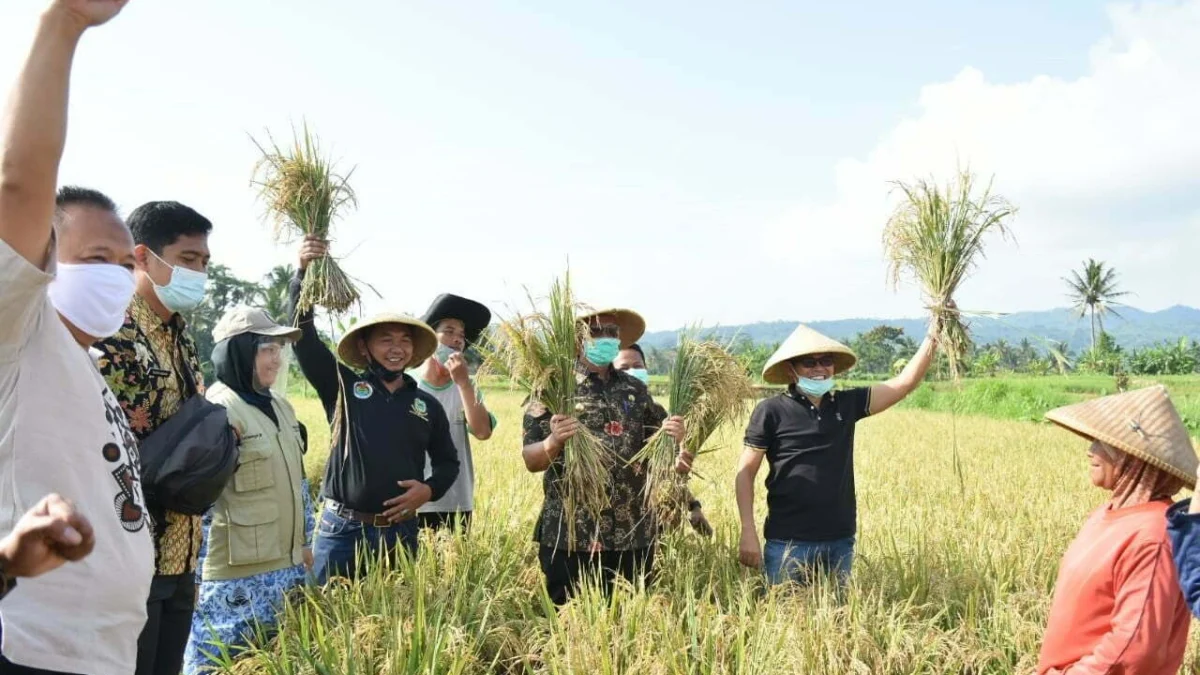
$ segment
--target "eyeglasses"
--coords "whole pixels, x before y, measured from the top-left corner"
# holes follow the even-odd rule
[[[618,324],[609,323],[601,325],[592,325],[590,328],[590,335],[594,338],[618,338],[620,335],[620,328]]]
[[[818,366],[828,368],[835,366],[834,357],[827,355],[809,356],[801,357],[796,361],[800,367],[812,369]]]
[[[280,355],[283,349],[283,344],[275,342],[264,342],[257,345],[257,353],[264,353],[273,356]]]

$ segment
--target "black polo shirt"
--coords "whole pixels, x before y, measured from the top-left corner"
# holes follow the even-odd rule
[[[335,433],[323,483],[322,495],[357,511],[376,514],[384,512],[383,502],[404,493],[397,483],[406,480],[424,481],[431,489],[433,501],[442,497],[458,476],[459,462],[444,409],[435,397],[420,389],[411,377],[403,374],[403,386],[392,393],[372,374],[360,374],[338,362],[318,336],[310,313],[298,316],[302,337],[293,346],[302,372],[316,390]],[[299,293],[299,278],[292,281],[292,307]],[[342,422],[337,421],[339,398],[345,409]],[[432,471],[425,479],[427,457]]]
[[[833,392],[823,397],[819,409],[791,386],[788,392],[761,401],[752,413],[745,435],[745,445],[765,452],[769,470],[766,480],[768,511],[764,527],[764,537],[768,539],[826,541],[850,537],[856,533],[856,504],[853,461],[855,423],[869,415],[870,389],[862,388]]]

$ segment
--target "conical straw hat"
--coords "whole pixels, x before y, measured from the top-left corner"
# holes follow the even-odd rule
[[[613,315],[620,329],[620,345],[622,349],[628,348],[639,340],[645,334],[646,323],[643,317],[633,310],[621,308],[610,308],[602,310],[590,311],[579,316],[577,320],[586,322],[599,316],[606,315]]]
[[[796,379],[789,364],[791,360],[801,356],[820,354],[830,354],[834,359],[835,374],[839,374],[853,367],[857,359],[854,353],[845,345],[823,335],[804,325],[799,325],[768,360],[763,371],[763,379],[770,384],[792,384]]]
[[[354,325],[341,339],[337,346],[337,354],[346,365],[358,370],[365,370],[368,364],[366,358],[359,352],[356,339],[364,330],[373,326],[392,323],[409,327],[413,344],[413,353],[407,367],[414,367],[422,363],[432,355],[436,349],[438,342],[436,334],[427,324],[420,320],[404,314],[385,312],[371,317]]]
[[[1198,459],[1187,431],[1164,386],[1159,385],[1125,393],[1103,397],[1049,411],[1046,415],[1047,419],[1087,439],[1098,441],[1129,454],[1184,480],[1190,488],[1195,488]]]

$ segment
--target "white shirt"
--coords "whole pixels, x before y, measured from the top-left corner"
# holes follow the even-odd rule
[[[153,545],[140,482],[136,443],[123,411],[88,354],[71,336],[46,295],[55,264],[49,263],[50,274],[35,267],[0,239],[0,537],[11,532],[17,520],[48,493],[55,492],[74,502],[95,528],[95,551],[81,562],[70,562],[40,577],[22,580],[0,604],[3,655],[16,664],[42,669],[101,675],[126,675],[135,672],[137,641],[146,619],[146,606],[154,565]]]

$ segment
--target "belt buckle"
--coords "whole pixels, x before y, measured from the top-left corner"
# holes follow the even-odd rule
[[[371,526],[378,528],[384,528],[389,527],[393,524],[382,514],[374,514],[372,519]]]

